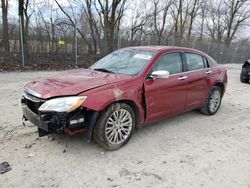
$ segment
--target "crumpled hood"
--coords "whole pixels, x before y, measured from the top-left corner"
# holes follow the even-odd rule
[[[44,79],[39,79],[29,83],[25,87],[25,91],[33,95],[43,99],[46,99],[59,96],[65,96],[76,95],[88,90],[90,90],[102,86],[125,80],[131,78],[131,76],[124,75],[118,74],[113,74],[101,72],[96,71],[88,69],[79,69],[65,72],[59,75],[51,77]]]

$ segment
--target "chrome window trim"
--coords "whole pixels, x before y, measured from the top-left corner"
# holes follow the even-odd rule
[[[181,75],[189,73],[197,72],[198,71],[212,69],[217,67],[207,67],[209,68],[197,69],[198,70],[187,71],[175,74],[170,75],[170,78],[172,76]]]

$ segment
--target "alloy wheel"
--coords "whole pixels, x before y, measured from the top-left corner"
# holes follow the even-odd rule
[[[108,119],[106,123],[105,130],[105,135],[107,140],[112,144],[119,144],[125,141],[127,138],[131,133],[133,122],[131,114],[127,110],[123,109],[120,109],[113,112]]]
[[[219,91],[217,90],[215,90],[212,94],[209,101],[209,110],[213,113],[217,111],[220,105],[221,97],[221,95]]]

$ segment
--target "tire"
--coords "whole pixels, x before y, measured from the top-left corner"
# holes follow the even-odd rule
[[[222,90],[221,88],[217,86],[213,86],[206,99],[204,106],[200,109],[201,113],[208,115],[214,115],[219,109],[221,104],[222,96]]]
[[[249,78],[243,78],[241,75],[240,80],[242,83],[248,83],[249,82]]]
[[[115,103],[111,105],[108,108],[101,112],[96,124],[93,135],[94,139],[98,145],[102,146],[103,147],[107,150],[115,150],[119,149],[125,145],[128,142],[132,135],[135,129],[135,125],[136,119],[134,111],[130,106],[124,103]]]

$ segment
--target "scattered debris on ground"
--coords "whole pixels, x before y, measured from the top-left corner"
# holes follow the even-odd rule
[[[3,162],[1,163],[0,164],[0,174],[3,174],[11,170],[11,168],[8,162]]]

